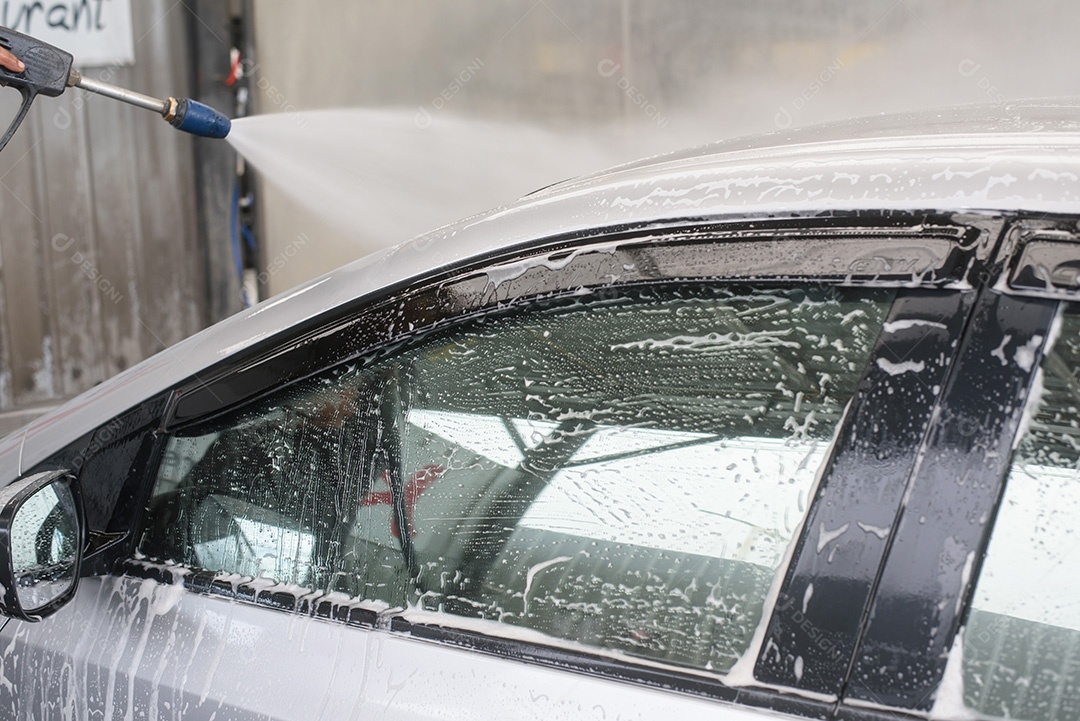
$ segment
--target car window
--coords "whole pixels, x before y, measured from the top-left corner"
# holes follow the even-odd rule
[[[1080,526],[1076,520],[1080,511],[1080,307],[1072,306],[1064,316],[1057,341],[1045,356],[1033,396],[1027,424],[1013,458],[987,552],[962,637],[964,697],[966,706],[988,716],[1035,721],[1059,721],[1080,718]],[[1034,363],[1033,355],[1015,357],[1018,363]]]
[[[162,560],[408,608],[409,618],[506,636],[723,672],[749,647],[770,585],[811,501],[813,484],[891,305],[894,290],[823,287],[680,287],[594,292],[486,316],[433,332],[295,384],[208,422],[198,423],[171,436],[154,488],[139,551]]]

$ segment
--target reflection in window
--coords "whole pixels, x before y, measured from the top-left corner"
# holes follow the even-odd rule
[[[222,569],[253,578],[287,579],[301,586],[311,586],[312,580],[310,569],[314,561],[314,534],[293,528],[293,520],[273,511],[229,497],[214,494],[208,497],[196,510],[194,525],[203,531],[193,546],[195,565],[205,568]]]
[[[476,320],[423,336],[392,355],[335,369],[171,437],[159,475],[140,549],[146,554],[205,568],[321,589],[443,617],[439,622],[479,624],[494,636],[518,626],[544,635],[552,644],[569,643],[722,673],[748,648],[770,583],[803,516],[837,424],[856,387],[892,299],[889,289],[689,289],[685,287],[595,294]]]
[[[1080,508],[1080,317],[1075,307],[1065,314],[1060,336],[1043,363],[1041,402],[1015,453],[985,561],[976,588],[964,635],[964,693],[967,706],[989,716],[1030,721],[1065,721],[1080,718],[1080,556],[1077,518]]]

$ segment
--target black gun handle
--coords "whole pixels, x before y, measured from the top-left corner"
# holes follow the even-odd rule
[[[22,96],[22,104],[17,114],[8,128],[0,139],[0,152],[6,146],[10,139],[23,121],[36,95],[32,89],[24,86],[18,88]]]
[[[33,100],[39,95],[55,98],[65,91],[70,78],[73,59],[72,54],[29,36],[0,26],[0,46],[9,50],[25,64],[24,70],[17,72],[0,67],[0,86],[17,88],[21,94],[23,102],[18,114],[0,140],[0,151],[4,148],[25,117]]]

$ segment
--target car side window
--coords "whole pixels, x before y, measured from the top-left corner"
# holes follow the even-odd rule
[[[380,420],[381,368],[362,369],[356,364],[348,364],[316,377],[290,386],[210,422],[198,424],[173,435],[166,445],[146,519],[139,551],[195,567],[310,589],[343,590],[351,595],[400,606],[405,583],[399,552],[387,522],[381,525],[382,535],[371,529],[372,544],[358,557],[355,544],[345,554],[340,547],[340,531],[359,524],[367,509],[386,490],[388,466],[386,451],[390,430]]]
[[[1037,405],[1016,449],[962,638],[964,697],[966,706],[987,716],[1036,721],[1062,721],[1080,717],[1080,531],[1077,520],[1080,511],[1080,306],[1073,305],[1064,313],[1059,336],[1044,360],[1031,403]],[[1034,362],[1022,347],[1016,351],[1016,362]]]
[[[748,649],[771,583],[803,518],[838,423],[859,382],[894,295],[893,290],[824,287],[681,287],[596,292],[473,319],[292,385],[218,418],[185,428],[170,439],[153,492],[139,551],[150,557],[403,607],[407,618],[555,645],[724,672]]]

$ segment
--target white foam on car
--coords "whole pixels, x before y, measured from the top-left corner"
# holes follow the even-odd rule
[[[956,635],[948,657],[943,677],[934,695],[934,702],[929,715],[931,719],[947,719],[951,721],[975,721],[981,717],[967,708],[964,701],[963,662],[963,627]]]

